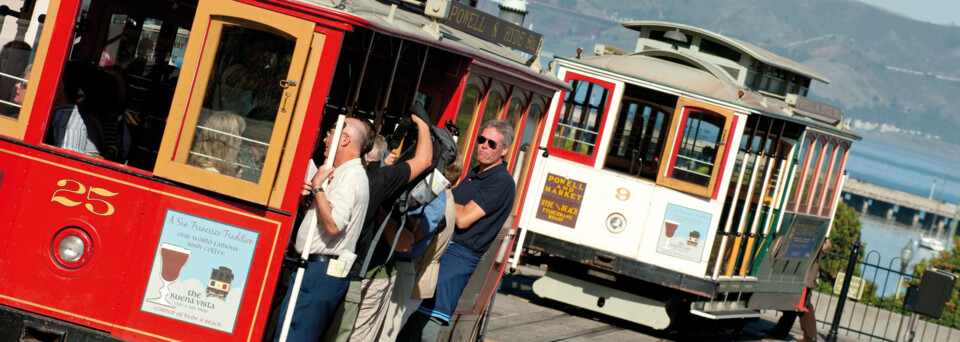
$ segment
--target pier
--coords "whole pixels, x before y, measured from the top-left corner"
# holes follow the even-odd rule
[[[906,226],[928,230],[934,230],[938,233],[942,232],[944,227],[949,225],[957,210],[957,205],[943,202],[912,194],[879,186],[854,179],[848,179],[844,184],[842,192],[842,199],[849,206],[857,210],[863,215],[869,215],[884,218]]]

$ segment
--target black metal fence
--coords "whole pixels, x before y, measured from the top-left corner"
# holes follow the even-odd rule
[[[828,278],[837,277],[832,281],[824,281],[822,276],[818,287],[812,296],[819,331],[829,331],[827,341],[835,341],[837,337],[844,337],[867,341],[915,341],[919,342],[960,341],[960,329],[957,329],[956,322],[948,321],[943,314],[939,320],[933,320],[928,318],[920,319],[919,315],[903,309],[904,298],[908,286],[914,286],[919,282],[900,257],[889,258],[884,264],[883,256],[877,251],[867,252],[861,260],[859,256],[859,244],[857,242],[850,255],[839,255],[824,252],[823,260],[833,259],[841,261],[843,276],[842,283],[839,274],[831,274]],[[851,265],[849,260],[858,260]],[[855,277],[849,277],[849,273],[854,273]]]

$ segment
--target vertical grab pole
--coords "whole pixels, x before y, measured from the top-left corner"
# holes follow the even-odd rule
[[[361,88],[365,74],[368,64],[370,55],[375,42],[377,33],[372,31],[371,39],[368,45],[355,89],[354,90],[352,101],[349,103],[348,112],[348,116],[352,117],[355,109],[356,104],[359,98],[359,92]]]
[[[761,144],[758,146],[757,155],[754,160],[753,167],[750,176],[750,180],[748,184],[748,188],[739,224],[737,236],[734,241],[734,247],[739,251],[742,240],[742,236],[746,225],[746,221],[749,210],[749,202],[752,196],[756,178],[757,169],[764,155],[762,143],[765,138],[761,138]],[[729,276],[733,275],[733,270],[736,264],[737,256],[738,252],[732,252],[726,268],[725,275]],[[759,137],[757,130],[760,120],[759,116],[757,123],[753,132],[754,138],[751,139],[751,145],[754,139]],[[748,146],[748,150],[752,147]]]
[[[741,187],[744,173],[748,163],[750,154],[748,148],[744,153],[743,159],[741,162],[740,168],[733,196],[731,200],[731,205],[722,235],[721,242],[717,256],[718,256],[714,266],[713,275],[714,280],[718,278],[729,235],[733,220],[737,202]]]
[[[770,207],[771,213],[767,216],[767,220],[764,224],[764,240],[768,234],[769,236],[771,229],[772,231],[771,223],[773,216],[773,211],[781,207],[783,192],[786,187],[784,180],[784,177],[786,173],[787,163],[786,158],[780,162],[780,170],[777,179],[778,183],[771,201]]]
[[[299,290],[304,274],[305,268],[301,265],[297,270],[297,274],[293,285],[293,289],[285,315],[279,341],[285,342],[289,331],[290,322],[293,315],[296,304],[298,298]],[[346,116],[340,113],[336,124],[333,139],[330,140],[332,144],[330,147],[328,156],[325,162],[327,168],[333,167],[333,162],[335,158]],[[301,253],[301,259],[304,263],[308,260],[310,252],[310,244],[313,240],[316,229],[309,229],[305,241],[306,244]],[[328,185],[329,181],[324,179],[324,186]],[[307,219],[317,219],[315,218],[304,218]]]
[[[377,111],[377,115],[373,124],[376,130],[379,131],[387,106],[388,106],[398,65],[404,49],[403,46],[405,41],[400,40],[397,50],[397,54],[395,58],[387,84],[386,93],[384,94],[382,106]]]
[[[752,258],[755,238],[763,207],[764,198],[766,195],[771,173],[771,169],[774,162],[773,156],[768,156],[763,183],[761,185],[761,190],[755,213],[751,225],[750,234],[747,239],[746,247],[739,272],[739,276],[745,276],[747,268]]]
[[[795,158],[794,153],[799,151],[798,148],[802,149],[803,140],[806,133],[803,133],[794,145],[786,159],[791,165],[791,171],[789,172],[790,176],[786,183],[786,187],[783,194],[785,196],[789,196],[792,189],[792,185],[794,177],[796,177],[797,165],[799,163],[794,163]],[[784,215],[779,215],[777,222],[774,227],[775,234],[778,233],[783,220]],[[783,205],[787,205],[790,200],[785,198]]]

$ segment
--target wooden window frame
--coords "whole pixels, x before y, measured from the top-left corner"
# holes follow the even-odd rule
[[[687,98],[681,98],[675,107],[668,135],[658,174],[656,183],[679,191],[707,198],[717,199],[719,191],[718,186],[723,183],[723,170],[728,167],[726,161],[729,156],[731,134],[735,129],[739,117],[730,109]],[[705,111],[724,118],[724,124],[716,153],[715,166],[711,172],[711,176],[707,186],[701,186],[678,179],[672,177],[672,173],[679,151],[679,141],[682,136],[688,114],[694,110]]]
[[[60,70],[52,72],[59,64],[61,71],[70,50],[70,43],[73,37],[72,32],[76,17],[80,15],[78,9],[80,1],[60,0],[50,0],[40,38],[34,46],[34,60],[32,64],[30,84],[24,97],[17,119],[0,115],[0,135],[6,136],[19,140],[41,140],[44,134],[45,129],[36,130],[27,138],[27,130],[31,120],[32,114],[35,110],[42,113],[35,116],[32,124],[37,127],[46,127],[47,114],[43,113],[51,110],[53,97],[38,99],[36,94],[54,94],[60,78]]]
[[[194,36],[188,41],[180,81],[177,86],[154,171],[156,175],[259,204],[267,204],[278,173],[281,155],[294,112],[305,107],[306,103],[297,104],[307,66],[316,25],[312,22],[237,2],[225,0],[207,0],[198,6],[191,32]],[[260,177],[256,184],[227,175],[220,175],[185,163],[187,159],[202,108],[202,98],[206,91],[219,43],[219,39],[224,27],[240,23],[245,27],[284,33],[297,39],[287,78],[297,82],[297,86],[288,87],[283,91],[293,93],[282,106],[293,110],[278,111]],[[259,23],[272,23],[269,27]],[[310,93],[302,93],[305,98]],[[316,37],[322,39],[323,35]]]

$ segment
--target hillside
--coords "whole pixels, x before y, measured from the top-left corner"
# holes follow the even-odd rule
[[[951,101],[960,94],[960,27],[937,25],[913,20],[867,4],[851,0],[804,0],[782,1],[747,0],[710,1],[682,0],[641,0],[625,1],[593,0],[529,0],[527,23],[545,36],[544,59],[549,62],[552,55],[574,56],[577,46],[589,53],[595,43],[604,43],[632,51],[636,43],[636,32],[622,28],[620,22],[632,20],[661,20],[693,25],[746,41],[800,62],[816,70],[831,80],[831,84],[813,83],[809,97],[845,108],[845,117],[892,125],[921,136],[938,136],[943,142],[960,144],[960,106],[954,106]],[[495,13],[495,3],[480,3],[488,12]]]

